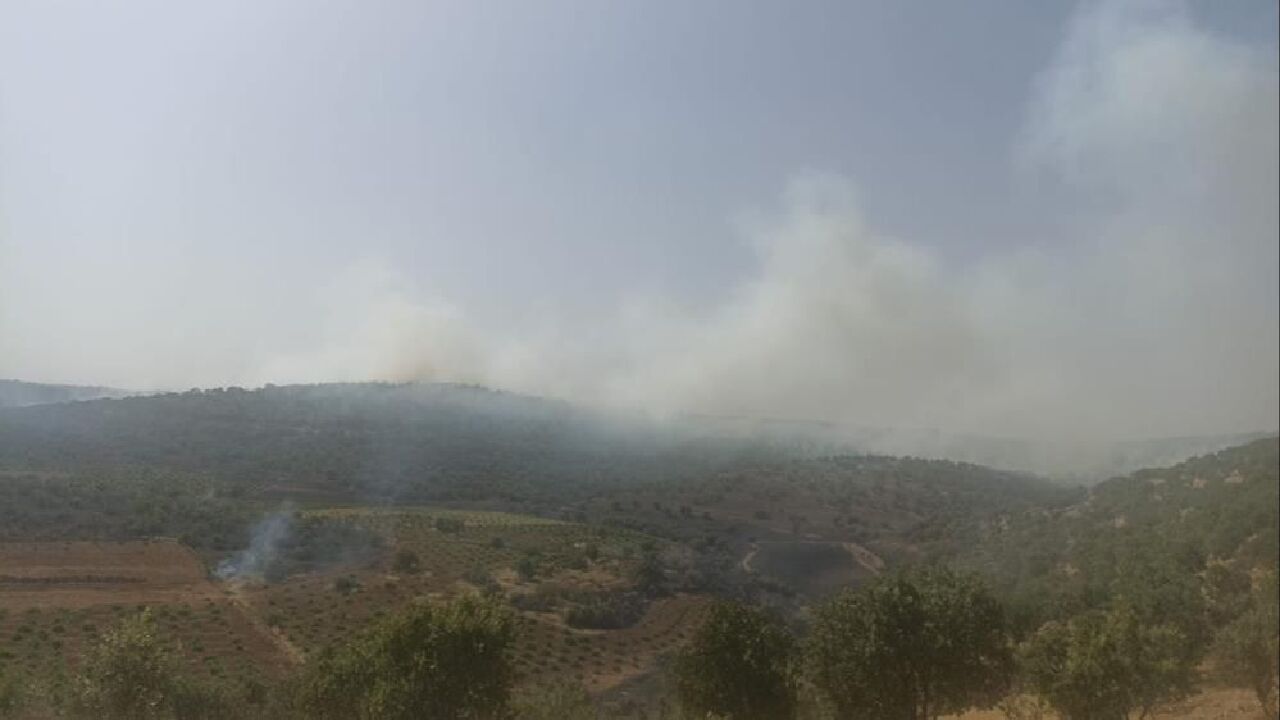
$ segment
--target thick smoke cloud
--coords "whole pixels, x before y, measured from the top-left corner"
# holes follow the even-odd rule
[[[1277,69],[1274,57],[1198,29],[1176,6],[1100,5],[1081,13],[1037,87],[1024,135],[1010,141],[1011,173],[1055,211],[1044,216],[1045,233],[1013,247],[958,261],[929,247],[876,233],[858,206],[855,180],[809,173],[789,183],[779,206],[744,228],[756,251],[757,270],[711,310],[688,312],[642,298],[620,311],[607,341],[569,331],[498,336],[481,331],[460,309],[441,302],[421,302],[395,290],[394,273],[361,271],[354,290],[337,295],[332,336],[326,348],[274,359],[263,371],[263,380],[365,378],[472,381],[591,402],[661,412],[820,419],[869,425],[1078,440],[1260,430],[1278,425],[1277,191]]]

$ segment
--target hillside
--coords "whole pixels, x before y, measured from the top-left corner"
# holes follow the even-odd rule
[[[272,387],[252,391],[233,388],[0,411],[0,468],[27,469],[144,466],[205,473],[255,492],[303,492],[396,502],[504,497],[511,500],[558,499],[587,488],[661,477],[689,477],[716,468],[769,455],[773,450],[744,442],[680,436],[663,426],[599,415],[561,403],[465,386],[363,384]]]
[[[1198,577],[1213,567],[1216,573],[1245,573],[1275,567],[1280,550],[1280,440],[1274,437],[1194,458],[1167,468],[1143,470],[1093,486],[1082,502],[1057,509],[1045,508],[1005,515],[983,527],[971,549],[958,553],[963,562],[989,576],[1036,620],[1097,605],[1125,587]]]
[[[36,383],[7,379],[0,379],[0,408],[13,407],[22,407],[106,398],[124,397],[137,394],[133,391],[105,387]]]
[[[1123,598],[1152,622],[1174,623],[1199,649],[1238,614],[1252,577],[1277,560],[1277,438],[1268,439],[1083,487],[1067,488],[1035,476],[955,461],[820,451],[780,437],[709,432],[685,423],[662,424],[592,412],[562,403],[465,386],[362,384],[229,389],[1,409],[0,414],[0,546],[11,559],[0,581],[0,636],[11,637],[8,660],[23,673],[51,674],[77,657],[129,605],[152,605],[164,630],[182,643],[185,666],[215,682],[287,678],[311,658],[421,597],[448,598],[478,591],[500,598],[519,615],[514,653],[521,687],[569,674],[622,718],[661,707],[671,655],[690,641],[714,599],[731,598],[770,608],[802,633],[814,608],[842,589],[863,587],[900,569],[943,562],[982,574],[1009,615],[1011,640],[1024,641],[1047,621],[1083,616]],[[115,560],[109,572],[87,569],[130,554],[174,558],[173,567],[137,568]]]
[[[946,461],[854,455],[811,456],[786,443],[705,433],[681,424],[659,424],[592,413],[563,403],[464,386],[368,384],[213,390],[0,411],[0,486],[8,535],[39,537],[75,530],[87,536],[125,539],[143,532],[182,535],[199,548],[223,548],[237,543],[248,510],[287,499],[309,505],[450,503],[568,517],[622,526],[680,542],[714,542],[737,563],[755,540],[859,543],[888,558],[917,558],[951,546],[982,518],[1027,507],[1068,503],[1076,495],[1031,476]]]

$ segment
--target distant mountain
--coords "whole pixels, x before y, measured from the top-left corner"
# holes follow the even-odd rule
[[[418,429],[430,428],[433,436],[424,443],[491,448],[499,456],[507,455],[513,445],[527,445],[536,436],[556,439],[542,450],[562,452],[566,446],[590,447],[589,456],[621,449],[650,457],[682,447],[702,447],[695,455],[707,457],[707,447],[759,456],[893,455],[965,462],[1088,486],[1139,469],[1163,466],[1268,436],[1266,432],[1112,442],[1079,442],[974,436],[933,430],[878,428],[833,423],[694,415],[658,421],[619,413],[603,413],[566,402],[479,387],[444,383],[332,383],[255,389],[220,388],[180,393],[161,393],[142,402],[51,411],[8,420],[16,438],[23,424],[45,427],[46,437],[30,438],[36,448],[70,431],[82,440],[64,447],[64,460],[83,456],[83,441],[144,462],[165,460],[157,443],[205,446],[218,455],[243,455],[243,449],[287,438],[297,451],[344,424],[351,423],[322,453],[356,441],[353,428],[379,431],[360,440],[395,446]],[[0,380],[0,410],[141,395],[118,388],[70,386]],[[195,426],[207,436],[182,442],[177,436]],[[293,430],[312,424],[311,436],[294,437]],[[295,415],[287,432],[273,424]],[[379,450],[383,455],[403,456],[407,451],[397,445],[397,451]],[[599,473],[611,478],[617,471],[603,468]],[[149,447],[146,457],[138,456],[141,447]]]
[[[1114,441],[1083,441],[1011,438],[954,433],[930,429],[901,429],[820,422],[704,416],[689,416],[684,420],[687,429],[762,441],[812,454],[860,453],[948,460],[971,463],[999,469],[1033,473],[1064,482],[1089,485],[1145,468],[1165,466],[1274,435],[1276,431]]]
[[[9,379],[0,379],[0,407],[19,407],[129,396],[139,394],[134,391],[106,387],[35,383]]]
[[[715,437],[692,437],[671,425],[600,413],[556,401],[462,385],[365,383],[214,389],[88,402],[0,409],[0,468],[37,470],[115,467],[148,467],[201,472],[234,482],[251,492],[306,492],[380,501],[435,501],[505,497],[561,499],[621,484],[699,476],[722,468],[777,459],[769,445]]]

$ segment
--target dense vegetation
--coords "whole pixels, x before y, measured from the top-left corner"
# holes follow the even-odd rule
[[[561,403],[463,386],[366,384],[272,387],[250,391],[236,388],[0,410],[0,468],[72,469],[146,466],[206,474],[245,491],[303,492],[378,502],[421,502],[460,499],[553,500],[645,479],[695,477],[747,459],[770,456],[772,451],[749,443],[681,437],[659,426],[601,416]]]
[[[110,467],[64,473],[41,470],[0,471],[0,541],[67,539],[123,540],[156,536],[175,537],[197,550],[228,551],[245,546],[248,529],[257,512],[235,488],[207,475],[151,468]]]
[[[1187,461],[1166,469],[1143,471],[1097,484],[1082,503],[1003,515],[986,524],[970,549],[958,554],[961,563],[988,576],[1012,608],[1018,632],[1030,630],[1048,620],[1105,607],[1116,595],[1127,595],[1147,612],[1159,614],[1183,613],[1218,623],[1222,605],[1237,601],[1253,570],[1275,568],[1280,547],[1280,461],[1277,438],[1270,438]],[[1215,599],[1218,609],[1205,607],[1206,598]],[[1194,635],[1206,631],[1188,627]]]
[[[57,647],[72,634],[92,638],[105,629],[95,614],[57,615],[46,628],[35,610],[0,636],[0,711],[107,717],[422,717],[425,704],[439,717],[590,717],[596,702],[579,683],[547,684],[573,667],[594,677],[650,672],[628,660],[640,651],[670,660],[646,691],[651,709],[706,717],[921,718],[999,704],[1014,716],[1020,701],[1054,709],[1061,718],[1128,718],[1217,681],[1249,689],[1264,708],[1275,708],[1277,617],[1276,563],[1280,550],[1280,446],[1276,437],[1082,488],[1065,488],[1022,474],[948,461],[822,453],[593,415],[569,406],[469,387],[358,385],[208,391],[0,410],[0,542],[176,537],[199,552],[211,572],[244,566],[261,586],[237,602],[306,657],[286,675],[247,682],[245,673],[191,674],[170,613],[162,607],[109,628],[54,683],[12,661],[38,644]],[[264,526],[279,520],[288,527],[260,554]]]

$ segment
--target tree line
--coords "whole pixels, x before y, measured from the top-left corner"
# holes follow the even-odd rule
[[[1053,709],[1063,720],[1117,720],[1148,715],[1154,707],[1190,693],[1206,653],[1226,678],[1253,689],[1265,711],[1275,713],[1279,595],[1274,572],[1249,589],[1237,616],[1212,640],[1186,623],[1187,619],[1150,606],[1141,598],[1118,597],[1106,608],[1047,623],[1019,642],[1010,634],[1004,607],[977,576],[937,567],[888,576],[860,590],[848,590],[815,607],[802,633],[766,608],[720,600],[668,670],[673,696],[666,717],[735,720],[813,720],[835,718],[878,720],[929,720],[975,708],[1001,707],[1012,718],[1027,706]],[[354,638],[312,656],[296,674],[273,687],[220,685],[191,679],[180,670],[174,652],[146,610],[107,632],[82,660],[71,685],[57,696],[40,695],[0,673],[0,717],[22,717],[39,705],[39,717],[116,720],[202,720],[216,718],[307,718],[319,720],[582,720],[599,717],[584,689],[571,685],[519,689],[512,657],[514,614],[499,597],[475,595],[440,603],[420,601],[371,624]]]

